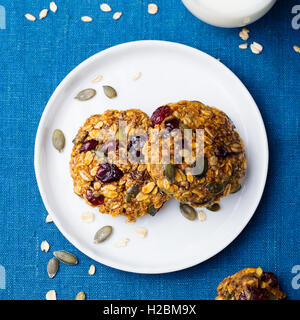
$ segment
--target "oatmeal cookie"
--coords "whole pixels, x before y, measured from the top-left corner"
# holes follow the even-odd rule
[[[146,165],[142,163],[143,156],[140,151],[147,138],[146,134],[150,123],[149,117],[141,111],[133,109],[125,111],[110,110],[101,115],[92,115],[81,128],[73,141],[74,145],[71,156],[70,169],[74,184],[74,192],[86,200],[89,205],[98,207],[100,212],[110,214],[114,216],[125,215],[130,221],[146,214],[155,215],[169,197],[159,189],[154,181],[146,170]]]
[[[280,300],[285,298],[286,294],[282,292],[279,286],[277,276],[273,273],[269,272],[265,272],[260,268],[247,268],[237,272],[237,273],[224,279],[219,285],[217,289],[218,293],[216,300]]]
[[[246,160],[243,142],[231,121],[225,113],[215,108],[210,107],[196,101],[181,101],[177,103],[172,103],[159,107],[151,116],[152,126],[149,130],[149,142],[143,147],[143,153],[147,160],[147,168],[151,176],[162,190],[182,203],[189,203],[196,207],[202,206],[207,207],[219,202],[220,198],[224,197],[239,190],[246,171]]]

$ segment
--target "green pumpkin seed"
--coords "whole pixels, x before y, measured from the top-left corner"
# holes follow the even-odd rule
[[[107,158],[104,153],[105,152],[99,151],[101,150],[96,150],[95,153],[96,157],[100,158],[98,159],[104,159],[102,158],[106,159]]]
[[[206,208],[209,210],[215,212],[220,210],[220,205],[217,203],[214,204]]]
[[[93,88],[87,88],[89,89],[85,89],[79,92],[75,98],[76,99],[80,101],[86,101],[92,99],[96,94],[96,90],[92,89]]]
[[[155,208],[154,205],[149,205],[148,209],[147,210],[148,214],[152,216],[155,216],[158,211],[159,210]]]
[[[47,272],[50,279],[54,278],[59,268],[59,261],[55,258],[53,258],[49,260],[47,267]]]
[[[235,190],[230,193],[233,194],[234,194],[240,191],[242,187],[240,184],[238,184],[235,189]]]
[[[173,183],[175,178],[176,173],[176,169],[174,165],[169,163],[170,164],[165,164],[164,167],[164,175],[170,183]]]
[[[216,194],[217,194],[221,193],[224,189],[224,185],[220,183],[214,182],[209,183],[206,187],[209,191],[210,192]]]
[[[104,93],[107,97],[111,99],[117,97],[117,93],[115,89],[113,87],[109,86],[103,86]]]
[[[195,202],[191,203],[194,204],[196,206],[202,206],[208,203],[213,199],[211,198],[208,199],[201,202]]]
[[[196,220],[197,216],[197,214],[196,210],[189,205],[187,204],[180,203],[180,210],[183,216],[187,219],[192,221]]]
[[[84,132],[79,132],[73,140],[72,142],[75,146],[76,145],[83,143],[85,139],[88,135],[88,132],[86,131],[82,131]]]
[[[103,227],[97,231],[94,237],[94,243],[97,244],[98,244],[105,241],[112,233],[113,229],[112,226],[105,226]]]
[[[82,291],[80,292],[76,295],[75,301],[76,300],[86,300],[86,296],[84,292]]]
[[[139,187],[138,185],[134,185],[130,187],[127,191],[125,198],[126,202],[128,202],[128,203],[132,201],[132,199],[136,197],[136,196],[139,192]]]
[[[208,169],[208,161],[206,157],[204,157],[203,162],[202,172],[199,174],[198,174],[194,176],[198,179],[203,179],[201,178],[205,177],[206,174]]]
[[[69,265],[74,265],[78,264],[78,260],[76,256],[66,251],[56,251],[53,253],[56,258],[62,262]]]
[[[60,152],[64,149],[65,145],[65,137],[62,131],[58,129],[55,129],[52,136],[52,143],[55,149],[56,149]]]
[[[158,191],[162,196],[166,194],[165,193],[161,188],[158,188]]]

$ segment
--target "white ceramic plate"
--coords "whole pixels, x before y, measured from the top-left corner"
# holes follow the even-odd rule
[[[40,192],[47,210],[62,233],[71,243],[88,256],[101,263],[122,270],[140,273],[163,273],[184,269],[202,262],[218,253],[234,240],[246,225],[254,213],[262,195],[266,179],[268,164],[268,147],[265,129],[260,113],[252,97],[237,77],[219,61],[200,51],[180,44],[158,41],[138,41],[112,47],[93,56],[74,69],[62,82],[55,91],[47,105],[41,119],[37,133],[35,148],[35,171]],[[206,211],[208,219],[204,222],[197,221],[191,222],[182,217],[176,201],[171,199],[155,217],[149,216],[142,217],[134,224],[124,224],[125,217],[114,218],[99,213],[74,194],[69,171],[69,162],[73,139],[78,129],[90,115],[102,112],[107,109],[139,108],[151,115],[157,107],[169,102],[175,102],[184,99],[199,100],[209,105],[217,107],[226,112],[233,121],[245,142],[249,167],[242,191],[221,200],[221,210],[216,213]],[[113,225],[114,232],[110,239],[102,244],[93,245],[93,238],[96,231],[104,225]],[[66,137],[66,147],[61,154],[52,147],[51,136],[56,128],[62,129]],[[97,94],[91,101],[79,102],[73,98],[79,91],[89,87],[97,89]],[[101,85],[110,85],[117,89],[118,98],[110,100],[104,96]],[[93,223],[87,224],[81,222],[80,214],[87,211],[93,211],[97,217]],[[131,238],[126,247],[116,248],[112,245],[115,241],[126,237]],[[145,227],[148,231],[148,236],[141,240],[135,233],[136,227]],[[90,81],[99,74],[103,75],[102,81],[94,84]],[[141,78],[135,81],[131,79],[138,72],[142,72]]]

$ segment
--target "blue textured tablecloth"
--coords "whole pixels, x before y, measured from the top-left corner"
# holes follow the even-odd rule
[[[0,299],[44,299],[48,290],[55,289],[59,299],[73,299],[78,291],[85,290],[88,299],[213,299],[216,295],[216,287],[223,278],[245,267],[258,266],[278,274],[281,285],[291,299],[300,298],[300,289],[292,288],[292,267],[300,264],[299,163],[300,54],[293,51],[293,45],[300,44],[300,31],[292,28],[292,7],[300,1],[282,0],[262,19],[250,26],[251,38],[264,45],[264,52],[258,56],[237,47],[242,42],[238,35],[240,29],[221,29],[210,26],[198,20],[186,10],[180,0],[152,0],[159,5],[159,13],[155,16],[147,14],[147,0],[107,0],[115,11],[122,11],[123,15],[119,21],[112,20],[112,13],[104,13],[99,10],[100,0],[55,0],[59,8],[56,14],[50,13],[46,19],[34,23],[26,20],[23,15],[28,12],[37,16],[40,10],[49,5],[50,0],[0,0],[0,5],[6,8],[6,30],[0,30],[0,171],[0,264],[6,269],[6,289],[3,291],[3,268],[0,268]],[[64,238],[54,224],[44,224],[46,213],[36,183],[33,162],[35,135],[41,115],[50,96],[62,79],[83,60],[104,49],[117,44],[140,39],[159,39],[183,43],[202,50],[222,60],[246,85],[260,108],[268,133],[270,152],[270,166],[266,188],[259,207],[249,225],[233,243],[215,257],[195,267],[175,273],[159,275],[141,275],[123,272],[95,263],[97,271],[93,278],[87,274],[88,266],[94,262],[76,249]],[[51,253],[46,254],[40,251],[40,243],[46,238],[55,247],[75,252],[81,263],[74,269],[63,266],[57,276],[52,281],[48,278],[45,268]],[[82,15],[93,16],[94,22],[87,24],[80,21]]]

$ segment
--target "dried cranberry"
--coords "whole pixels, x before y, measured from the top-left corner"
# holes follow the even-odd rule
[[[217,157],[221,157],[224,158],[228,155],[228,151],[226,147],[224,146],[218,146],[215,152],[215,154]]]
[[[247,286],[247,290],[250,294],[251,296],[249,300],[265,300],[267,296],[268,292],[266,289],[260,289],[255,287]]]
[[[111,140],[104,144],[100,147],[100,151],[101,151],[106,155],[111,151],[117,151],[119,148],[119,140]]]
[[[249,297],[247,292],[243,291],[240,295],[238,300],[249,300]]]
[[[119,180],[123,177],[123,173],[116,165],[108,163],[106,163],[100,165],[96,174],[96,177],[101,181],[105,183],[110,182],[118,181]]]
[[[165,122],[165,127],[168,132],[170,132],[175,129],[178,129],[179,127],[179,123],[180,123],[178,119],[174,118],[175,119],[172,119],[168,121]]]
[[[104,202],[104,197],[105,196],[101,195],[98,197],[93,196],[93,191],[90,189],[88,189],[86,193],[86,197],[89,202],[93,205],[95,206],[102,205]]]
[[[274,273],[270,272],[264,272],[261,278],[262,281],[265,282],[269,282],[270,280],[269,286],[273,288],[277,287],[278,285],[278,281],[277,277]]]
[[[167,105],[166,105],[158,108],[154,111],[151,117],[152,124],[154,125],[161,124],[166,117],[170,114],[171,110],[169,106]]]
[[[81,152],[85,152],[95,149],[98,144],[98,141],[94,139],[90,139],[92,140],[88,140],[82,144],[80,151]]]

